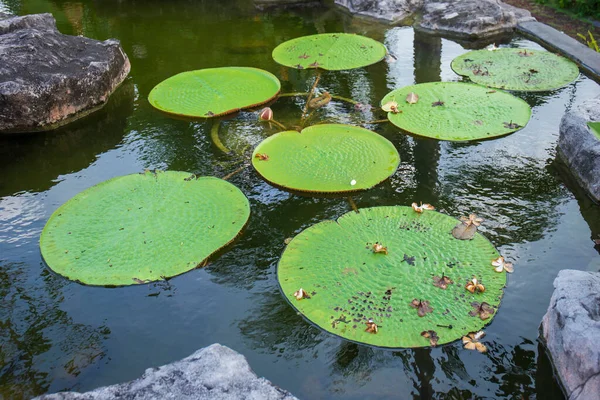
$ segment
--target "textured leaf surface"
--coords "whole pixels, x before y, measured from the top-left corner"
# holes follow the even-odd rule
[[[156,171],[118,177],[101,183],[78,194],[63,205],[51,216],[42,233],[40,243],[43,258],[52,270],[70,279],[93,285],[127,285],[159,280],[163,277],[171,277],[195,268],[207,257],[233,240],[247,222],[250,213],[248,200],[238,188],[223,180],[211,177],[194,178],[189,172]]]
[[[440,344],[451,342],[470,332],[480,330],[491,318],[485,321],[468,315],[473,309],[471,302],[486,302],[498,308],[506,281],[506,274],[495,272],[490,262],[499,255],[490,242],[477,232],[473,240],[456,240],[450,233],[458,220],[432,210],[419,215],[409,207],[360,208],[360,213],[351,212],[334,221],[324,221],[304,230],[291,241],[285,250],[278,265],[278,280],[285,296],[307,319],[329,332],[354,341],[390,348],[428,346],[430,342],[421,336],[421,332],[431,330],[437,332]],[[485,293],[471,294],[465,290],[465,285],[474,275],[486,286]],[[417,309],[409,306],[413,299],[428,301],[433,310],[419,318]],[[444,290],[434,285],[434,278],[444,275],[454,281]],[[377,335],[365,332],[367,319],[373,319],[379,328]],[[301,287],[310,295],[310,299],[296,300],[292,294]],[[376,241],[387,247],[388,254],[374,253],[371,247]],[[452,325],[452,330],[437,325]]]
[[[405,87],[394,90],[384,97],[380,104],[385,104],[390,101],[398,101],[398,107],[399,113],[388,113],[389,120],[395,125],[414,134],[444,140],[461,141],[485,139],[503,135],[517,131],[527,124],[531,115],[531,109],[525,101],[500,90],[491,90],[479,85],[454,82],[431,82]],[[403,101],[411,91],[420,96],[417,104],[409,104]]]
[[[450,65],[457,74],[469,77],[473,82],[492,87],[510,90],[527,91],[544,91],[563,87],[576,79],[580,73],[577,65],[568,59],[543,50],[534,50],[515,48],[501,48],[494,51],[482,50],[472,51],[455,58]]]
[[[592,131],[593,132],[594,132],[597,138],[600,139],[600,122],[588,122],[588,125]]]
[[[274,75],[261,69],[244,67],[224,67],[183,72],[167,79],[155,86],[149,95],[149,101],[152,106],[164,112],[181,116],[205,118],[226,114],[268,102],[280,92],[280,82]]]
[[[329,33],[300,37],[282,43],[273,50],[272,57],[277,63],[298,69],[317,68],[328,70],[346,70],[370,65],[380,61],[385,57],[387,51],[384,45],[372,39],[358,35],[341,33]]]
[[[398,152],[392,143],[385,138],[369,130],[349,125],[337,124],[322,124],[306,128],[300,133],[296,131],[287,131],[278,133],[266,139],[258,145],[254,151],[252,159],[253,166],[262,177],[273,184],[286,188],[299,191],[331,193],[361,190],[370,188],[388,178],[396,171],[400,160]],[[257,154],[268,155],[268,161],[260,160]]]

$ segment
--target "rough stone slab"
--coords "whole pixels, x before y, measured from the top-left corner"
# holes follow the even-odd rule
[[[523,22],[518,24],[517,29],[519,32],[533,38],[540,43],[550,49],[566,56],[575,62],[588,74],[595,80],[600,81],[600,54],[594,51],[583,44],[561,32],[545,24],[535,21]]]
[[[139,378],[130,382],[100,388],[86,393],[66,392],[48,395],[43,395],[33,400],[110,400],[114,399],[129,400],[166,400],[170,399],[187,400],[298,400],[293,395],[273,385],[266,379],[257,377],[250,367],[244,356],[225,346],[214,344],[197,351],[189,357],[157,368],[150,368]]]
[[[541,327],[543,338],[559,378],[562,383],[569,400],[591,400],[600,398],[600,347],[598,343],[600,336],[600,273],[571,270],[561,270],[554,282],[555,289],[547,312],[543,318]]]
[[[423,6],[424,0],[335,0],[335,4],[345,8],[349,11],[354,14],[365,16],[385,21],[391,23],[399,23],[409,18]]]
[[[458,37],[469,38],[480,38],[492,36],[514,31],[519,23],[535,20],[528,11],[506,4],[498,0],[426,0],[423,9],[423,15],[418,27],[425,30]]]
[[[575,178],[595,202],[600,202],[600,141],[587,125],[588,121],[600,121],[600,96],[586,101],[565,114],[562,119],[559,130],[558,153],[565,163],[571,170]]]
[[[102,42],[82,37],[63,35],[57,30],[56,23],[51,14],[37,14],[18,17],[0,19],[0,133],[26,132],[52,129],[86,114],[105,103],[112,92],[129,74],[130,64],[118,41],[112,39]]]

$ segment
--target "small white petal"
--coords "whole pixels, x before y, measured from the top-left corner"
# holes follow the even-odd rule
[[[356,180],[351,180],[350,184],[353,186],[356,185]]]

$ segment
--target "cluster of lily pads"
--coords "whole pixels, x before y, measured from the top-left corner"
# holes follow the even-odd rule
[[[288,242],[277,268],[278,281],[285,297],[304,317],[327,331],[353,341],[391,348],[433,346],[462,338],[466,348],[484,351],[481,328],[496,314],[506,281],[506,273],[513,269],[477,229],[483,221],[473,213],[458,220],[438,212],[430,204],[414,204],[410,207],[376,207],[351,211],[335,221],[324,221],[308,228]],[[44,260],[52,270],[72,280],[89,285],[117,286],[147,283],[175,276],[204,264],[211,255],[233,241],[247,223],[250,213],[249,201],[239,189],[222,178],[196,176],[185,172],[147,170],[142,173],[113,178],[76,195],[52,214],[41,235],[40,245]],[[389,122],[409,133],[445,140],[479,140],[505,135],[523,128],[528,122],[532,111],[526,102],[502,90],[548,90],[568,83],[577,77],[577,67],[565,59],[543,51],[506,48],[470,52],[452,61],[452,69],[476,83],[433,82],[396,89],[381,99],[381,109],[388,114]],[[266,138],[252,151],[251,162],[258,174],[276,187],[308,193],[344,193],[369,189],[395,174],[401,158],[391,141],[363,127],[343,124],[318,124],[290,131],[274,119],[271,108],[260,109],[257,119],[274,123],[283,130]],[[249,67],[223,67],[184,72],[159,83],[149,94],[149,103],[166,114],[195,118],[211,118],[261,106],[280,97],[281,82],[269,72]],[[273,49],[273,60],[289,68],[317,70],[300,119],[305,120],[310,113],[336,99],[336,95],[316,92],[321,73],[362,67],[381,61],[388,54],[384,45],[366,37],[341,33],[306,36],[288,41]]]

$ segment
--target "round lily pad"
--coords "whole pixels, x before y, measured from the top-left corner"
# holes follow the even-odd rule
[[[478,331],[493,318],[498,308],[506,281],[506,272],[496,273],[490,262],[499,256],[492,244],[478,232],[472,240],[457,240],[449,233],[460,221],[435,211],[416,212],[410,207],[393,206],[361,209],[341,216],[337,221],[324,221],[310,227],[299,234],[289,243],[278,264],[278,280],[284,295],[295,308],[310,321],[327,331],[353,341],[389,348],[430,346],[429,340],[421,336],[422,331],[435,331],[439,344],[451,342],[470,332]],[[471,293],[464,286],[475,277],[483,285],[484,291]],[[367,332],[369,319],[377,325],[377,333]],[[301,287],[308,297],[298,300],[295,295]],[[488,310],[485,316],[479,308]]]
[[[397,103],[397,112],[387,112],[390,122],[402,129],[414,134],[442,140],[462,141],[486,139],[512,133],[524,127],[530,119],[531,109],[526,102],[503,91],[491,89],[479,85],[456,82],[430,82],[396,89],[385,96],[381,102],[382,106],[394,101]]]
[[[295,191],[329,193],[351,192],[370,188],[390,177],[396,171],[400,160],[398,152],[392,143],[384,137],[366,129],[350,125],[336,124],[322,124],[305,128],[302,132],[292,131],[280,132],[264,140],[255,148],[252,159],[253,166],[264,179],[278,186]]]
[[[273,50],[272,56],[275,61],[282,65],[299,69],[316,68],[327,70],[347,70],[367,66],[381,61],[388,52],[384,45],[372,39],[360,35],[341,33],[328,33],[299,37],[282,43]]]
[[[113,178],[79,193],[55,211],[42,231],[40,242],[42,256],[52,270],[72,280],[91,285],[126,285],[146,283],[178,275],[195,268],[212,254],[233,240],[245,225],[250,213],[248,200],[238,188],[227,182],[213,177],[196,177],[190,173],[169,171],[156,171]]]
[[[579,70],[576,64],[564,57],[542,50],[534,50],[518,48],[500,48],[495,50],[482,50],[472,51],[455,58],[451,64],[452,69],[459,75],[467,76],[473,82],[492,87],[518,91],[542,91],[560,88],[574,81],[579,76]]]
[[[231,113],[265,103],[276,97],[280,90],[280,82],[274,75],[261,69],[245,67],[222,67],[184,72],[168,78],[154,87],[148,97],[150,104],[161,111],[171,114],[188,117],[208,118]]]

